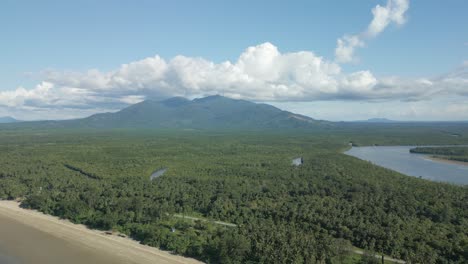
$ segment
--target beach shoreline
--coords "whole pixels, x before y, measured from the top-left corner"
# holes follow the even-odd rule
[[[7,251],[12,254],[20,255],[26,251],[25,255],[32,261],[24,260],[20,263],[60,263],[53,261],[54,255],[60,250],[56,248],[47,248],[47,244],[40,241],[33,243],[30,239],[29,233],[48,240],[55,247],[63,245],[74,257],[81,256],[89,259],[85,261],[71,259],[66,263],[81,263],[90,262],[89,258],[96,258],[94,263],[113,263],[118,264],[122,263],[161,264],[188,264],[203,263],[196,260],[175,255],[149,246],[143,245],[136,241],[131,239],[108,234],[103,231],[89,229],[83,225],[74,224],[68,221],[33,210],[24,209],[20,207],[18,202],[12,201],[0,201],[0,220],[3,226],[0,229],[2,236],[0,243],[3,248],[7,247]],[[32,250],[28,243],[38,247]],[[18,234],[22,232],[27,234],[22,234],[23,238]],[[11,232],[16,228],[17,233]],[[43,250],[49,253],[44,255]],[[40,247],[44,247],[41,253]],[[20,258],[22,256],[13,256]],[[50,259],[46,260],[49,255]]]
[[[432,161],[437,162],[451,164],[457,165],[468,166],[468,162],[459,161],[446,159],[432,156],[426,156],[425,158]]]

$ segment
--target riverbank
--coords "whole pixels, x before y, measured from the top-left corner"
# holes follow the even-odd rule
[[[0,248],[3,254],[7,254],[12,263],[36,264],[49,263],[47,264],[64,263],[74,264],[85,263],[120,264],[129,263],[154,264],[181,264],[202,263],[196,260],[174,255],[158,249],[140,244],[136,241],[114,235],[106,235],[103,231],[91,230],[82,225],[77,225],[67,221],[32,210],[20,208],[19,203],[12,201],[0,201]]]
[[[435,162],[439,162],[444,163],[457,165],[468,166],[468,162],[458,161],[454,160],[446,159],[439,157],[432,156],[428,156],[424,158]]]
[[[421,154],[411,153],[410,150],[414,146],[373,146],[371,147],[353,147],[344,153],[345,154],[367,161],[379,166],[399,172],[406,175],[435,181],[464,185],[468,184],[467,168],[464,164],[453,161],[439,160],[430,160],[430,154]]]

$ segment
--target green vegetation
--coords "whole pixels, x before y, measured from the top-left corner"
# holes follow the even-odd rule
[[[300,128],[307,129],[331,125],[331,122],[318,121],[308,117],[281,110],[273,106],[265,104],[257,104],[249,101],[232,99],[221,96],[208,96],[208,97],[190,100],[181,97],[177,97],[159,101],[147,100],[130,106],[115,113],[104,113],[96,114],[86,118],[72,120],[27,122],[3,125],[6,128],[42,128],[46,129],[55,128],[103,128],[107,129],[114,128],[158,128],[201,129],[256,129],[256,130],[269,128],[294,129]]]
[[[352,126],[346,131],[334,133],[327,131],[300,134],[284,133],[235,133],[184,131],[130,131],[126,130],[96,131],[5,130],[0,133],[0,198],[7,199],[22,198],[22,206],[35,209],[95,228],[122,232],[146,244],[212,263],[372,263],[376,261],[370,257],[358,257],[349,250],[351,245],[414,263],[468,263],[468,187],[432,182],[402,175],[340,153],[352,140],[356,144],[407,144],[411,141],[426,144],[445,141],[446,136],[438,129],[428,130],[423,136],[412,128],[402,132],[375,129],[373,134],[369,131],[357,134]],[[149,176],[157,168],[169,168],[163,176],[150,182]],[[298,156],[305,158],[302,167],[291,166],[291,159]],[[466,130],[460,129],[461,137],[446,139],[462,143],[466,138]],[[237,225],[229,226],[217,224],[212,221],[220,221]],[[180,215],[196,217],[202,220],[180,217]]]
[[[444,159],[457,161],[468,162],[468,147],[418,147],[410,150],[411,153],[429,154],[434,155],[435,155],[435,157]]]

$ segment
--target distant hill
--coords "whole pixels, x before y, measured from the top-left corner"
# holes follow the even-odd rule
[[[367,123],[398,123],[402,121],[397,121],[384,118],[370,118],[372,119],[362,120],[354,121],[352,122]]]
[[[373,118],[365,120],[349,121],[344,122],[347,123],[363,123],[390,124],[421,124],[440,124],[447,123],[460,124],[464,124],[468,123],[468,121],[450,121],[452,120],[444,121],[439,120],[427,121],[422,121],[414,120],[410,121],[394,120],[383,118]]]
[[[60,121],[23,122],[21,126],[51,128],[55,127],[72,128],[80,127],[85,128],[181,128],[204,129],[278,129],[301,128],[309,128],[330,123],[325,121],[320,121],[301,115],[282,110],[267,104],[254,103],[249,101],[233,99],[217,95],[191,100],[180,97],[176,97],[161,101],[147,100],[130,106],[115,113],[106,113],[96,114],[86,118],[80,119]]]
[[[0,123],[13,123],[18,122],[20,121],[15,119],[15,118],[8,116],[4,116],[6,117],[0,117]]]

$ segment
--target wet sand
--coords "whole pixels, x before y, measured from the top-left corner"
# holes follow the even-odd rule
[[[430,156],[426,158],[432,161],[444,163],[451,164],[459,165],[468,166],[468,162],[467,162],[452,160],[441,158]]]
[[[0,263],[17,264],[60,264],[64,263],[73,264],[89,263],[116,264],[130,263],[159,264],[202,263],[195,260],[174,255],[148,246],[142,245],[133,240],[112,235],[106,235],[101,231],[91,230],[82,225],[77,225],[67,221],[32,210],[21,209],[16,201],[0,201]]]

